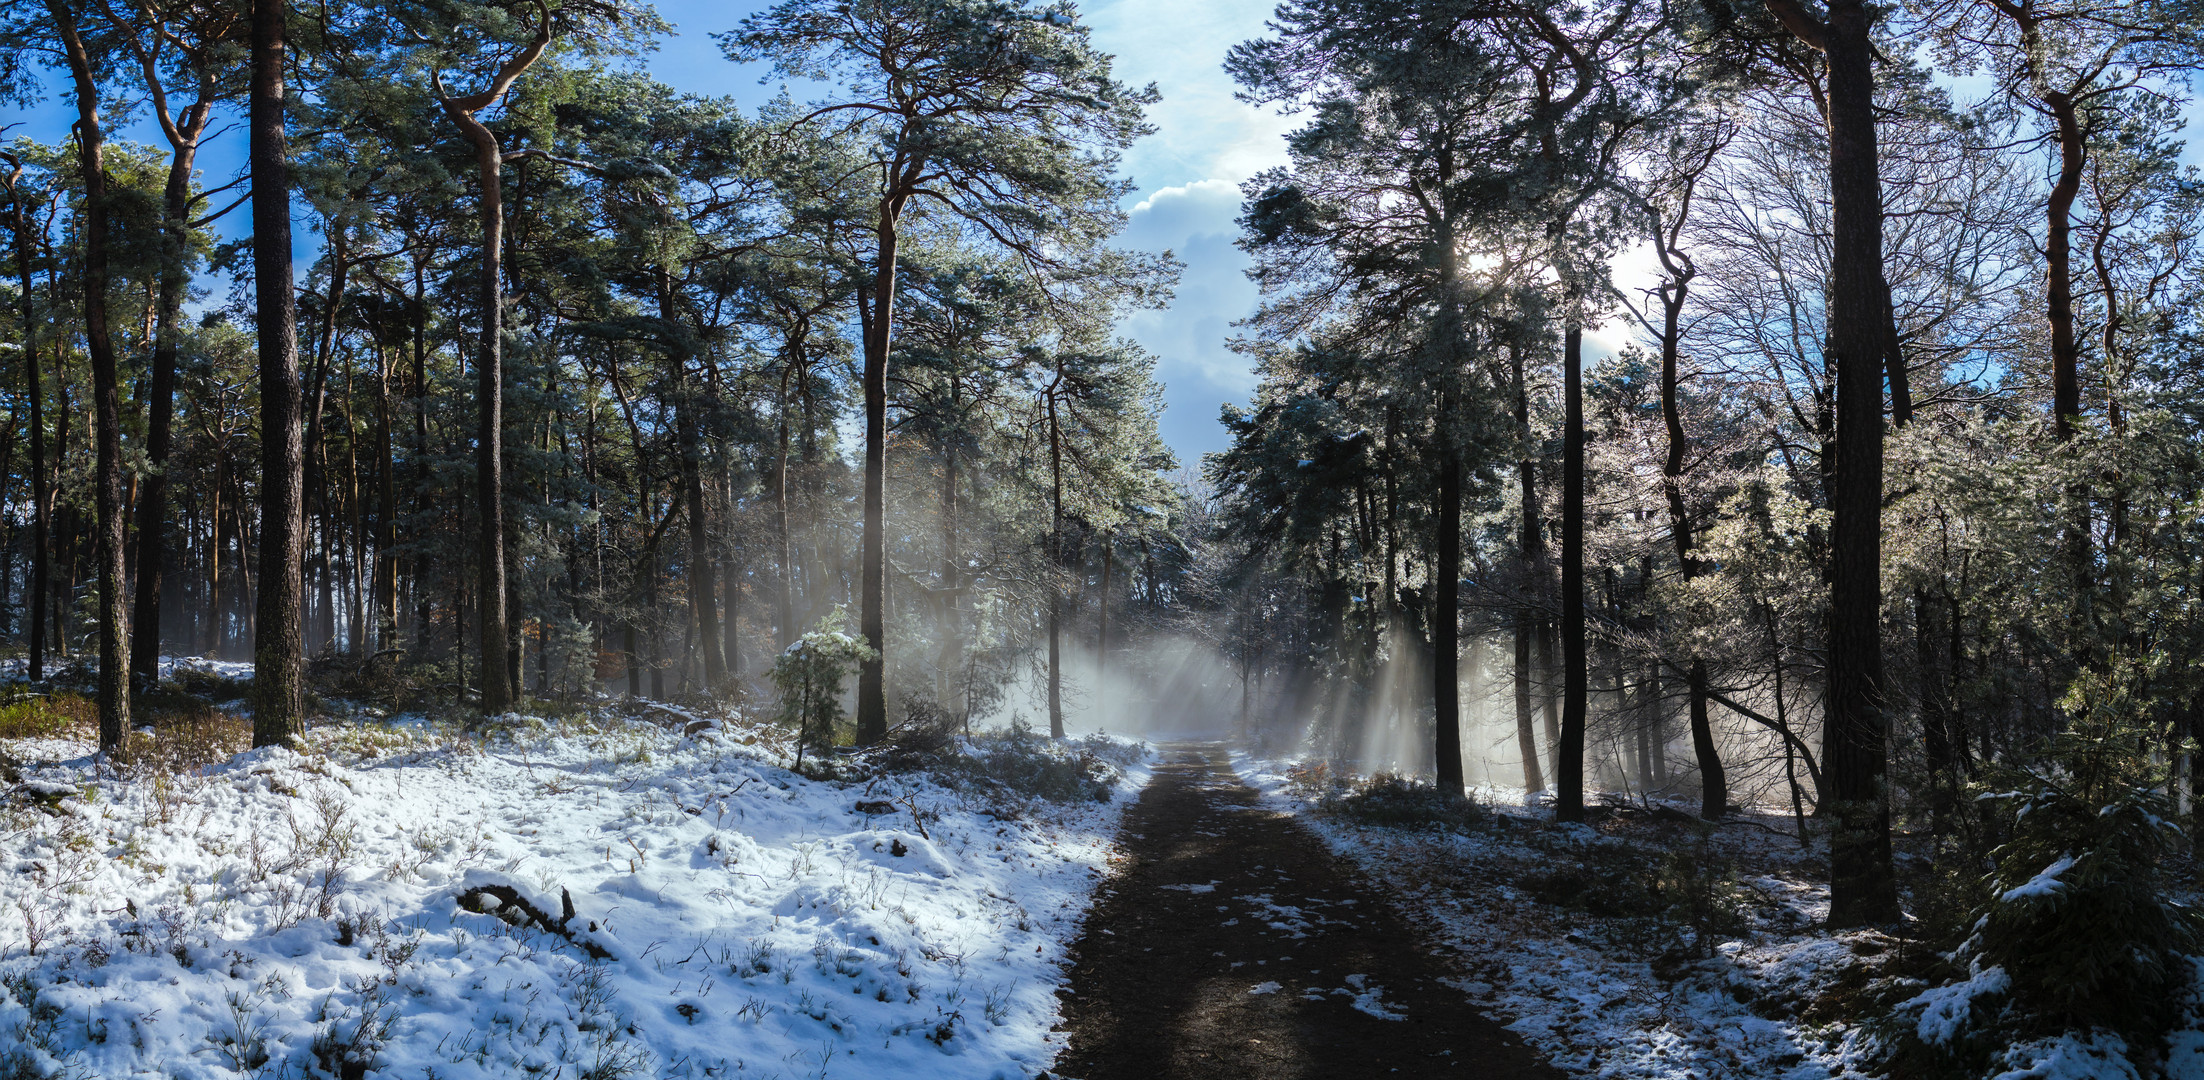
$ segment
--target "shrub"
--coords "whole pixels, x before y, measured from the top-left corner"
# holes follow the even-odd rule
[[[97,739],[98,709],[95,700],[80,693],[59,691],[54,693],[20,698],[0,707],[0,738],[52,738],[77,737]]]
[[[226,760],[251,747],[251,720],[179,695],[142,708],[133,717],[139,727],[128,735],[116,753],[116,762],[141,773],[178,774],[197,771]]]
[[[961,724],[960,720],[937,702],[928,697],[914,695],[904,699],[905,718],[890,733],[881,765],[888,770],[897,771],[934,767],[946,762],[958,753],[957,732]]]
[[[1061,743],[1036,735],[1021,717],[1015,718],[1007,731],[979,735],[967,741],[962,752],[937,769],[949,782],[992,789],[995,793],[1060,802],[1109,800],[1113,770],[1110,758],[1119,754],[1117,743],[1098,737]]]
[[[2169,898],[2160,859],[2183,840],[2162,787],[2165,777],[2136,747],[2166,742],[2151,720],[2156,711],[2144,692],[2154,666],[2115,662],[2108,672],[2080,675],[2062,703],[2073,720],[2031,766],[1994,777],[1998,787],[1977,799],[1998,812],[2007,842],[1997,847],[1966,937],[1951,954],[1939,983],[1897,1001],[1879,1026],[1891,1063],[1918,1073],[1980,1074],[2006,1046],[2033,1039],[2117,1035],[2141,1070],[2151,1072],[2193,975],[2187,956],[2204,944],[2204,924],[2195,912]]]
[[[1730,863],[1710,850],[1711,828],[1702,828],[1695,843],[1663,851],[1612,839],[1551,845],[1547,869],[1526,875],[1523,885],[1540,902],[1630,924],[1620,928],[1645,950],[1684,960],[1711,957],[1717,944],[1744,933],[1749,924],[1746,899]]]
[[[1441,790],[1435,784],[1381,772],[1357,784],[1330,784],[1319,798],[1318,810],[1364,825],[1413,828],[1464,828],[1489,820],[1489,810],[1461,793]]]

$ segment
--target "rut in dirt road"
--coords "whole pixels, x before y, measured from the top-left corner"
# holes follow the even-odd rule
[[[1462,992],[1445,984],[1451,973],[1387,906],[1290,816],[1266,809],[1232,771],[1222,744],[1167,744],[1165,760],[1123,825],[1127,863],[1089,918],[1064,995],[1064,1028],[1070,1040],[1052,1075],[1063,1080],[1342,1080],[1359,1077],[1439,1075],[1498,1080],[1562,1080],[1518,1040],[1470,1007]]]

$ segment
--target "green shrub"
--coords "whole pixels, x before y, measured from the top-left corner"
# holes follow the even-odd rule
[[[842,686],[855,664],[876,658],[878,653],[862,641],[841,630],[844,614],[838,609],[822,620],[820,626],[791,644],[776,660],[770,676],[780,696],[777,719],[797,730],[796,770],[801,771],[806,749],[824,752],[839,744],[845,712],[841,704]]]
[[[98,709],[94,700],[82,694],[66,691],[57,692],[16,700],[0,707],[0,738],[40,738],[79,737],[97,739]]]
[[[1979,1075],[2002,1048],[2031,1039],[2112,1033],[2124,1041],[2138,1068],[2151,1073],[2192,977],[2187,957],[2204,944],[2204,919],[2169,897],[2162,860],[2183,839],[2163,790],[2163,770],[2137,747],[2166,744],[2146,694],[2152,672],[2139,665],[2114,663],[2109,673],[2084,673],[2062,702],[2072,720],[2031,766],[1992,777],[1996,787],[1978,799],[1996,812],[2007,841],[1992,852],[1994,868],[1984,879],[1968,934],[1953,952],[1938,982],[1898,1001],[1879,1026],[1892,1065],[1921,1074]]]
[[[1489,810],[1461,793],[1441,790],[1434,784],[1389,773],[1379,773],[1357,783],[1327,785],[1318,800],[1318,811],[1364,825],[1409,828],[1465,828],[1489,820]]]

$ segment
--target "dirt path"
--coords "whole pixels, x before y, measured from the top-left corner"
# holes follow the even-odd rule
[[[1128,862],[1089,918],[1064,998],[1064,1024],[1071,1040],[1053,1075],[1061,1080],[1316,1080],[1433,1074],[1495,1080],[1562,1080],[1511,1035],[1470,1008],[1463,993],[1441,982],[1452,974],[1384,904],[1289,816],[1261,808],[1257,794],[1238,780],[1221,743],[1168,744],[1154,780],[1124,820]]]

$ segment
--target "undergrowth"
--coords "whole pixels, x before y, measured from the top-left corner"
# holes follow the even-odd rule
[[[1357,824],[1399,828],[1466,828],[1486,823],[1491,817],[1490,809],[1461,793],[1443,791],[1433,783],[1389,773],[1380,773],[1358,782],[1334,786],[1317,799],[1318,812],[1336,816]]]
[[[0,739],[43,738],[97,738],[98,710],[96,701],[84,695],[67,690],[16,698],[0,706]]]

